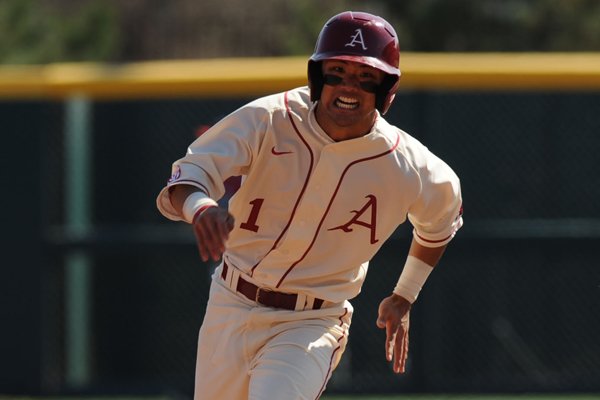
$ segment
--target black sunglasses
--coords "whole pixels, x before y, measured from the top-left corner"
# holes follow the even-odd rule
[[[324,74],[323,78],[325,84],[331,86],[336,86],[342,83],[342,77],[335,75],[328,74]],[[376,93],[378,89],[379,85],[374,82],[364,81],[366,82],[360,82],[359,85],[363,91],[370,93]]]

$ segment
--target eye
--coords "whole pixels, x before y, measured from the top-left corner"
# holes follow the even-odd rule
[[[328,72],[333,72],[342,74],[344,72],[344,68],[341,66],[331,66],[328,70],[330,71]]]
[[[376,78],[376,77],[373,73],[369,72],[363,72],[360,74],[360,78],[368,79],[373,80],[377,79]]]

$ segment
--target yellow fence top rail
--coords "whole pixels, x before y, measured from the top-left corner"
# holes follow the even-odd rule
[[[0,66],[0,98],[63,98],[76,94],[82,94],[93,98],[104,99],[192,97],[249,97],[276,92],[307,84],[306,71],[308,57],[267,58],[243,58],[159,61],[119,64],[77,63],[66,63],[35,66],[15,65]],[[401,54],[401,67],[402,73],[400,91],[409,90],[574,90],[579,91],[600,90],[600,53],[406,53]]]

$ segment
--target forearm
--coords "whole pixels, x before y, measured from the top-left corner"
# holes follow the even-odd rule
[[[191,185],[180,184],[169,187],[169,194],[171,203],[174,209],[181,215],[182,215],[183,204],[189,195],[200,190],[196,187]]]
[[[169,197],[172,205],[176,212],[181,216],[183,220],[189,223],[193,223],[198,215],[210,207],[218,206],[218,203],[214,200],[208,197],[205,193],[194,186],[188,185],[175,185],[169,189]]]
[[[432,267],[435,267],[441,258],[447,246],[447,245],[432,248],[423,246],[421,245],[413,239],[410,247],[408,255],[419,259]]]
[[[406,262],[398,282],[393,292],[394,294],[404,298],[411,303],[416,302],[417,297],[433,269],[437,265],[443,254],[446,246],[434,248],[430,248],[422,246],[413,239]]]

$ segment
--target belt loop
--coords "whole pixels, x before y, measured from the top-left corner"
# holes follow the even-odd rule
[[[311,310],[313,309],[314,301],[315,300],[314,297],[310,296],[307,296],[306,299],[306,304],[305,309],[307,310]]]
[[[238,283],[240,276],[240,271],[228,265],[224,261],[222,268],[225,273],[224,280],[226,285],[232,290],[237,292]]]
[[[241,274],[239,270],[235,268],[230,267],[229,269],[231,272],[230,279],[229,283],[228,281],[229,286],[232,290],[237,292],[238,288],[238,283]]]
[[[232,279],[233,273],[234,275],[235,268],[233,268],[224,263],[222,268],[226,268],[226,275],[224,280],[228,287],[232,288],[233,290],[237,289],[231,285]]]
[[[298,293],[297,295],[296,304],[294,310],[297,311],[301,311],[306,309],[307,300],[307,296],[303,294]]]

